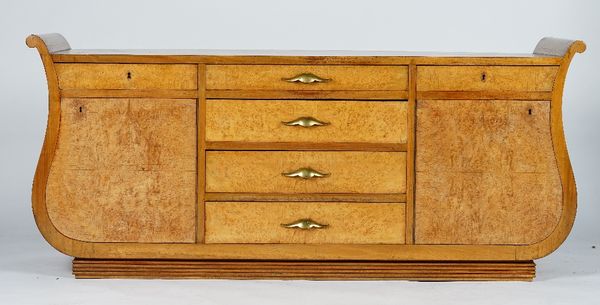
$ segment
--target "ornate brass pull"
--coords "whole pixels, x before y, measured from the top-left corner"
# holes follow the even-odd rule
[[[328,227],[328,225],[326,224],[320,224],[316,222],[309,218],[305,219],[301,219],[291,223],[285,224],[281,224],[282,227],[293,229],[309,230],[314,229],[322,229]]]
[[[331,81],[331,79],[328,79],[322,78],[314,74],[310,73],[302,73],[300,74],[290,78],[282,78],[284,81],[292,83],[300,83],[304,84],[319,83],[323,83]]]
[[[281,123],[287,126],[293,126],[310,127],[325,126],[330,124],[331,123],[321,121],[313,117],[307,116],[309,117],[301,117],[291,121],[284,121]]]
[[[293,178],[300,178],[304,179],[321,178],[326,177],[330,175],[329,173],[322,173],[315,170],[309,167],[304,167],[297,170],[290,172],[285,173],[287,172],[282,173],[283,176]]]

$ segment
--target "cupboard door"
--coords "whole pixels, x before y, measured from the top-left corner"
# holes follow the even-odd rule
[[[550,128],[550,101],[532,101],[426,100],[417,102],[415,236],[417,244],[532,244],[542,240],[550,234],[556,226],[561,215],[562,201],[562,189],[553,149]]]
[[[63,234],[74,239],[93,242],[195,242],[196,180],[196,101],[189,99],[116,99],[66,98],[61,101],[61,118],[58,144],[49,175],[46,193],[46,203],[49,216],[55,227]]]

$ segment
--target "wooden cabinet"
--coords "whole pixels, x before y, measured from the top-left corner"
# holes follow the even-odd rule
[[[73,265],[75,277],[188,278],[383,279],[446,280],[531,280],[536,273],[532,260],[553,252],[568,235],[575,217],[576,191],[562,128],[562,92],[568,66],[574,54],[585,50],[583,42],[542,38],[533,54],[471,55],[384,53],[279,53],[207,51],[178,51],[171,54],[156,51],[72,50],[61,35],[29,36],[27,44],[38,49],[45,67],[49,90],[49,114],[47,132],[33,183],[33,212],[42,235],[57,249],[76,258]]]

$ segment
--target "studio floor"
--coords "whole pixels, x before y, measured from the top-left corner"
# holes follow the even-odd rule
[[[558,250],[549,256],[537,261],[537,278],[532,282],[437,282],[377,281],[326,282],[294,281],[164,280],[75,280],[71,274],[71,259],[53,249],[38,236],[20,238],[17,243],[13,237],[8,241],[0,241],[0,304],[162,304],[242,304],[273,304],[284,305],[303,304],[369,304],[504,304],[600,304],[600,245],[570,239]]]

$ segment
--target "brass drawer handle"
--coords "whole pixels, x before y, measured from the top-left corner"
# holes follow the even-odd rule
[[[282,227],[293,229],[309,230],[314,229],[322,229],[328,227],[328,225],[326,224],[320,224],[316,222],[309,218],[305,219],[301,219],[291,223],[285,224],[281,224]]]
[[[282,80],[287,82],[294,83],[310,84],[313,83],[323,83],[331,81],[331,79],[328,79],[322,78],[314,74],[310,73],[302,73],[300,74],[290,78],[282,78]]]
[[[329,173],[322,173],[313,169],[309,167],[304,167],[297,170],[290,172],[285,173],[287,172],[282,173],[283,176],[293,178],[311,179],[314,178],[322,178],[326,177],[330,175]]]
[[[330,124],[331,123],[321,121],[313,117],[307,116],[309,117],[301,117],[291,121],[284,121],[281,123],[287,126],[294,126],[309,127],[326,126]]]

